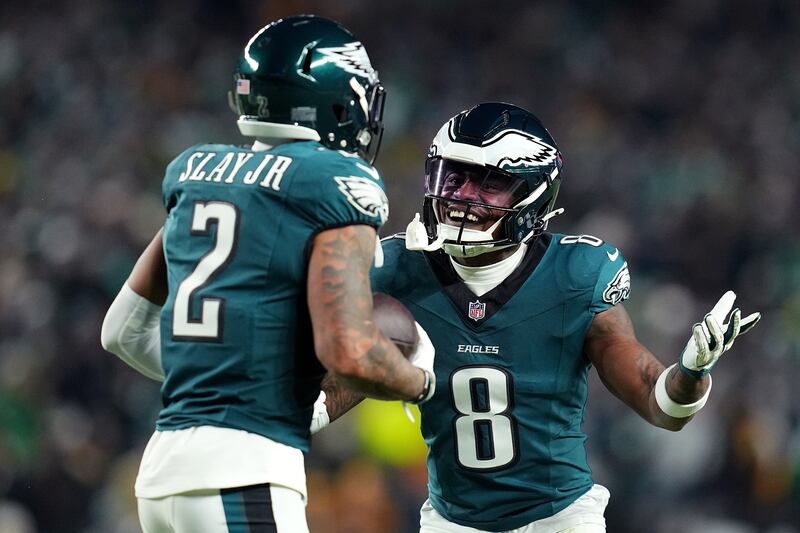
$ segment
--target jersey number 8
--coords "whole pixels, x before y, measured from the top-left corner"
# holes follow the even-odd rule
[[[459,414],[453,420],[458,464],[462,467],[469,470],[490,471],[503,469],[516,462],[519,453],[517,423],[511,413],[513,408],[513,383],[510,375],[502,368],[490,366],[466,366],[457,369],[452,373],[450,381],[453,405]]]

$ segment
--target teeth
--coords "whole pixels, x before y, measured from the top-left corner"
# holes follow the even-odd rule
[[[452,219],[463,219],[465,215],[465,211],[451,210],[448,213],[448,217]],[[480,218],[472,214],[466,215],[467,220],[471,222],[478,223]]]

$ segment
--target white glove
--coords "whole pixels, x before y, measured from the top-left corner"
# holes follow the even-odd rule
[[[326,398],[326,395],[324,391],[320,391],[318,398],[315,402],[310,427],[310,434],[315,434],[327,426],[330,422],[329,416],[325,402]]]
[[[742,319],[740,309],[736,308],[731,312],[736,296],[733,291],[729,291],[724,294],[711,311],[705,316],[703,321],[694,325],[692,334],[682,354],[679,362],[681,371],[699,379],[710,372],[712,368],[723,354],[730,349],[736,338],[750,330],[761,318],[760,313],[753,313]]]
[[[416,348],[409,358],[409,362],[415,366],[429,372],[433,375],[434,371],[434,363],[435,349],[429,337],[426,332],[418,322],[414,322],[420,339]]]
[[[428,381],[428,389],[426,394],[421,398],[413,402],[403,402],[404,409],[409,419],[414,423],[414,418],[407,404],[412,403],[417,405],[430,400],[435,392],[436,382],[434,371],[434,365],[435,349],[429,337],[426,332],[418,322],[414,322],[420,339],[419,340],[416,348],[409,358],[409,362],[413,365],[423,370],[426,374]]]

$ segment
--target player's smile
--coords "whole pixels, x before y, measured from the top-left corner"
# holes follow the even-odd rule
[[[444,222],[451,225],[460,227],[463,223],[465,229],[484,230],[491,226],[499,217],[494,216],[494,211],[489,209],[478,207],[472,207],[468,208],[462,204],[453,202],[442,206],[442,211],[444,215]]]

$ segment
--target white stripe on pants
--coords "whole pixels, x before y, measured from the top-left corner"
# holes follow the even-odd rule
[[[154,499],[146,498],[138,498],[139,519],[144,533],[230,533],[220,490],[202,490]],[[305,503],[299,492],[282,486],[269,485],[273,513],[278,533],[308,533],[305,511]]]

